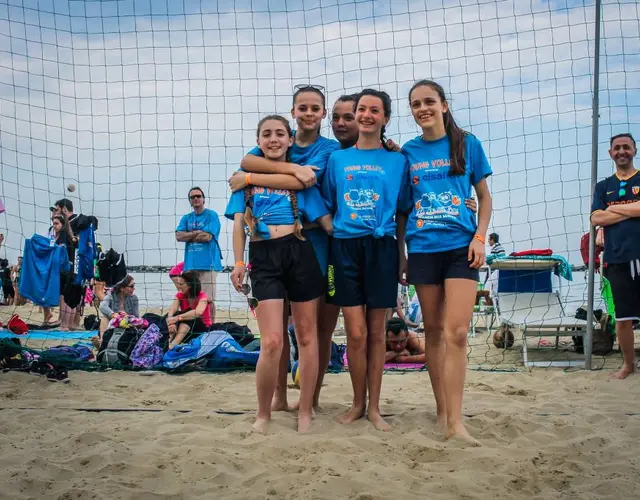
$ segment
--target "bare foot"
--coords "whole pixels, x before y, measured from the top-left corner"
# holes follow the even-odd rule
[[[254,423],[252,424],[252,428],[257,432],[261,434],[266,434],[269,422],[270,422],[270,418],[262,417],[257,417]]]
[[[281,397],[274,396],[273,400],[272,401],[271,410],[274,411],[290,411],[290,407],[289,406],[286,397],[285,399],[279,398]]]
[[[342,424],[349,424],[354,422],[358,420],[364,416],[365,411],[365,407],[363,405],[362,407],[352,406],[347,412],[337,417],[337,421]]]
[[[376,430],[380,431],[387,432],[391,430],[391,425],[386,422],[378,412],[374,412],[368,411],[367,419],[375,426]]]
[[[446,435],[447,429],[447,423],[446,414],[442,415],[437,415],[436,422],[436,428],[438,432],[445,433]]]
[[[635,372],[635,368],[633,365],[629,366],[625,364],[622,367],[619,371],[611,375],[612,378],[622,380],[626,378],[631,374]]]
[[[312,421],[313,415],[300,413],[298,416],[298,427],[297,429],[299,433],[303,433],[308,432]]]
[[[464,444],[472,446],[481,446],[481,443],[470,435],[462,423],[459,423],[448,426],[448,429],[445,435],[445,440],[450,440]]]

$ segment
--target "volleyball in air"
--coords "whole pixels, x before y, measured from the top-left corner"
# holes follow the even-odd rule
[[[67,187],[67,191],[69,192],[73,192],[77,189],[76,188],[75,184],[68,184]]]

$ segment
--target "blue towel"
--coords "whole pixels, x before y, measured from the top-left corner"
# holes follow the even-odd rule
[[[93,225],[90,224],[88,228],[79,231],[78,238],[78,249],[76,255],[76,274],[74,282],[80,285],[85,281],[89,281],[94,278],[94,261],[96,257],[96,245]]]
[[[19,293],[24,297],[30,300],[35,304],[45,307],[54,307],[59,304],[61,292],[60,285],[60,273],[69,271],[70,267],[66,247],[52,244],[50,239],[35,233],[32,238],[26,240],[23,257],[22,269],[19,286]]]
[[[26,334],[20,335],[16,335],[8,331],[0,331],[0,339],[7,338],[14,338],[26,340],[30,339],[35,340],[70,340],[89,339],[98,334],[98,331],[76,331],[72,332],[51,330],[31,330]]]

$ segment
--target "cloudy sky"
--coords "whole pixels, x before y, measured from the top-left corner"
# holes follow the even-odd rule
[[[173,239],[177,219],[189,210],[186,195],[190,185],[201,185],[209,195],[208,206],[222,214],[229,194],[225,181],[255,140],[255,127],[261,115],[289,112],[293,85],[310,82],[326,86],[330,105],[341,94],[369,87],[385,89],[395,100],[389,135],[400,144],[418,134],[407,104],[407,90],[417,78],[434,78],[447,89],[456,121],[482,139],[494,171],[491,181],[495,210],[492,224],[508,250],[550,247],[579,264],[579,238],[588,228],[590,197],[591,122],[594,21],[594,1],[490,0],[412,0],[346,1],[327,0],[159,1],[0,0],[0,194],[8,211],[0,216],[0,231],[7,233],[6,255],[14,262],[26,237],[47,231],[50,204],[64,195],[67,183],[79,186],[70,197],[81,212],[100,218],[99,239],[105,246],[127,251],[129,264],[174,265],[183,250]],[[600,113],[599,179],[613,172],[607,153],[608,138],[614,133],[630,131],[640,137],[640,6],[633,0],[603,1]],[[227,263],[231,263],[230,225],[224,223],[220,241]],[[328,121],[322,133],[331,136]]]

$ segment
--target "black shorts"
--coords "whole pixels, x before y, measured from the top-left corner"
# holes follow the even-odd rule
[[[603,271],[604,277],[608,279],[611,285],[615,310],[616,321],[621,321],[630,320],[636,322],[640,322],[640,270],[636,266],[636,261],[627,263],[606,264]]]
[[[322,296],[326,290],[326,283],[317,260],[313,246],[309,240],[302,241],[292,234],[280,238],[250,242],[249,249],[250,277],[253,295],[259,301],[273,299],[288,299],[292,302],[306,302]]]
[[[14,288],[12,284],[5,284],[2,286],[4,298],[6,299],[15,297],[15,292]]]
[[[408,256],[408,282],[413,285],[443,285],[446,279],[466,279],[479,281],[479,270],[469,267],[468,254],[468,247],[456,249],[432,253],[410,253]]]
[[[398,287],[398,252],[396,239],[390,236],[377,239],[372,236],[344,239],[333,238],[331,242],[328,276],[329,288],[326,301],[331,304],[345,307],[364,306],[374,309],[395,307],[397,303]]]
[[[201,334],[209,331],[211,328],[206,326],[201,318],[197,318],[194,320],[187,320],[181,321],[176,325],[185,324],[189,326],[189,331],[181,343],[188,343],[197,337]],[[179,311],[178,314],[184,314],[189,311]]]

